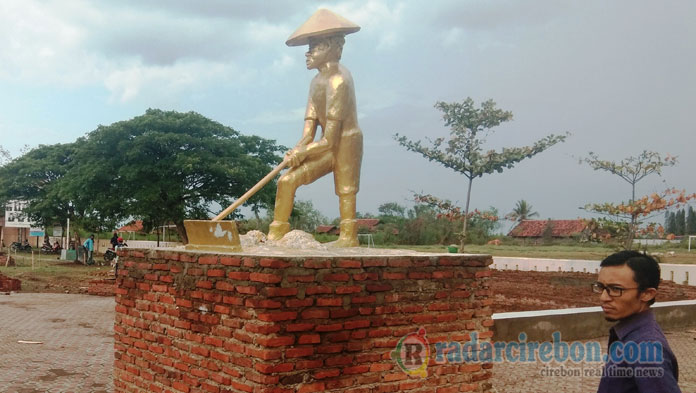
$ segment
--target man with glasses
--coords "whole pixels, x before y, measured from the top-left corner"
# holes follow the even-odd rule
[[[635,251],[622,251],[606,257],[600,264],[600,270],[597,282],[592,285],[593,292],[600,295],[601,306],[607,320],[618,323],[610,329],[608,355],[597,393],[640,392],[644,393],[681,392],[678,383],[678,366],[677,361],[660,327],[657,323],[650,307],[654,303],[660,279],[660,268],[656,260],[649,256]]]

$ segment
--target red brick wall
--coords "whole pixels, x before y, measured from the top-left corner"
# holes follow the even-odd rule
[[[14,279],[0,274],[0,292],[18,291],[21,290],[21,281],[18,279]]]
[[[345,392],[354,393],[407,391],[415,393],[490,392],[490,364],[436,365],[432,355],[426,379],[407,376],[390,357],[400,338],[424,326],[433,352],[435,341],[467,341],[469,332],[477,331],[483,340],[493,335],[488,284],[490,257],[447,254],[428,256],[329,258],[257,257],[135,250],[123,250],[116,291],[115,351],[115,392],[240,392],[269,393]]]
[[[89,282],[88,289],[88,294],[98,296],[114,296],[115,280],[111,279],[103,279],[101,280],[94,280]]]

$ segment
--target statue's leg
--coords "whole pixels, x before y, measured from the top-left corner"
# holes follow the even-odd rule
[[[308,184],[331,172],[332,168],[333,156],[330,152],[325,155],[307,160],[301,166],[291,169],[280,178],[277,184],[277,189],[274,212],[274,219],[269,228],[268,240],[280,240],[284,235],[290,231],[289,218],[293,209],[295,193],[298,187],[302,185]]]
[[[348,194],[339,195],[339,207],[341,220],[340,223],[340,232],[339,239],[336,241],[335,246],[340,247],[355,247],[359,246],[357,222],[356,217],[356,193],[352,193]]]
[[[280,240],[284,235],[290,231],[290,225],[288,221],[293,208],[295,191],[299,186],[301,177],[298,173],[302,167],[292,169],[286,173],[278,180],[276,197],[274,211],[274,219],[269,228],[268,239],[273,240]]]
[[[350,130],[344,130],[341,140],[334,171],[335,191],[339,198],[339,207],[341,219],[340,226],[340,233],[338,241],[334,245],[340,247],[354,247],[359,245],[358,236],[358,231],[356,217],[356,195],[359,189],[360,172],[362,153],[362,135],[359,129],[355,128]]]

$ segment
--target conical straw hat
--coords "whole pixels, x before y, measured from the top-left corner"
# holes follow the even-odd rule
[[[310,37],[325,36],[336,34],[348,34],[356,32],[360,30],[360,26],[326,9],[319,9],[287,39],[286,45],[291,46],[307,45]]]

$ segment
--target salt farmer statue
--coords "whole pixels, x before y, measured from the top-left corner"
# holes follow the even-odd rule
[[[359,245],[357,233],[356,208],[356,195],[359,189],[360,171],[363,149],[363,137],[357,121],[356,101],[353,80],[349,70],[339,63],[346,35],[360,30],[359,26],[326,9],[319,9],[285,41],[288,46],[310,45],[305,57],[307,69],[316,69],[318,73],[311,82],[301,138],[294,148],[285,154],[291,168],[278,180],[273,221],[270,226],[268,239],[279,240],[290,230],[289,218],[293,207],[295,192],[299,186],[309,184],[329,173],[333,173],[335,190],[339,200],[340,222],[340,234],[335,246],[342,247],[354,247]],[[321,126],[321,137],[316,138],[317,131]]]

